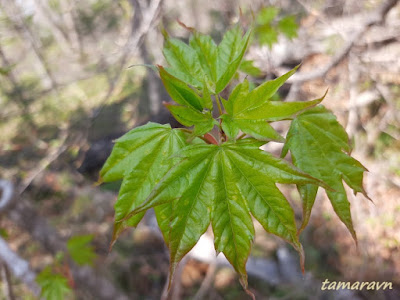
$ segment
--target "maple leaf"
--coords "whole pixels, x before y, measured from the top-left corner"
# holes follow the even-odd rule
[[[182,158],[180,162],[167,173],[154,189],[145,202],[133,209],[128,218],[151,208],[168,203],[172,203],[172,215],[170,221],[169,243],[171,264],[170,268],[171,278],[177,264],[183,257],[197,242],[200,237],[206,230],[211,222],[214,234],[216,251],[222,252],[240,275],[243,286],[247,290],[247,276],[245,267],[254,236],[254,230],[251,215],[255,217],[267,231],[281,237],[291,243],[298,252],[303,256],[303,251],[297,236],[297,231],[293,211],[287,200],[275,185],[277,183],[319,184],[322,183],[284,161],[258,148],[264,143],[251,139],[246,139],[232,143],[228,142],[221,145],[203,144],[187,146],[174,156]]]
[[[126,216],[131,212],[132,208],[145,201],[151,191],[157,183],[175,163],[176,159],[168,159],[178,150],[187,146],[187,137],[180,129],[171,129],[170,124],[162,125],[149,122],[148,124],[135,128],[117,140],[111,154],[107,160],[100,173],[101,179],[106,182],[123,179],[117,201],[115,204],[115,221],[112,245],[124,229],[128,227],[136,227],[144,215],[144,212],[126,220]],[[159,225],[166,241],[168,241],[168,229],[169,223],[165,221],[168,210],[168,205],[165,207],[160,207],[155,210]]]
[[[287,141],[282,152],[283,158],[287,153],[290,150],[294,165],[311,175],[327,183],[333,190],[327,191],[328,196],[336,213],[340,219],[346,226],[356,242],[356,234],[354,230],[351,217],[350,206],[343,184],[343,179],[354,191],[354,193],[360,192],[368,197],[362,185],[363,177],[363,173],[367,169],[359,162],[350,156],[351,147],[350,147],[347,134],[342,126],[337,122],[336,118],[331,112],[321,105],[304,112],[296,117],[292,122],[287,137]],[[308,222],[310,217],[312,207],[314,203],[318,187],[309,185],[299,185],[298,188],[303,200],[303,221],[300,231],[304,229]]]
[[[222,102],[227,113],[221,116],[222,121],[222,128],[230,139],[235,139],[240,130],[260,140],[284,142],[284,140],[268,122],[289,119],[299,112],[319,104],[325,96],[315,100],[294,102],[271,101],[271,98],[290,76],[297,70],[298,66],[285,74],[273,80],[265,82],[253,90],[249,92],[249,82],[246,80],[236,86],[229,97],[228,101],[224,100]]]

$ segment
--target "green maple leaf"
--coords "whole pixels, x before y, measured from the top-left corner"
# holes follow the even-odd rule
[[[293,245],[296,250],[302,254],[302,248],[297,236],[297,231],[293,211],[286,199],[275,185],[277,183],[322,184],[319,181],[295,168],[288,163],[258,148],[264,143],[251,139],[247,139],[231,143],[225,143],[221,145],[202,144],[187,146],[175,156],[182,159],[158,184],[144,203],[135,207],[127,218],[143,212],[150,208],[171,203],[172,207],[170,223],[169,242],[171,265],[170,270],[172,275],[176,266],[182,258],[197,242],[200,237],[206,230],[211,222],[214,234],[216,250],[223,253],[240,275],[244,288],[247,288],[247,276],[245,268],[246,263],[254,236],[254,230],[251,215],[255,217],[267,231],[283,238]]]
[[[180,105],[174,105],[167,103],[163,105],[168,109],[178,122],[185,126],[189,127],[194,125],[194,135],[202,135],[210,131],[214,126],[219,124],[213,119],[211,112],[213,107],[212,100],[207,87],[204,87],[202,96],[198,95],[198,93],[192,89],[184,82],[168,73],[163,67],[159,66],[160,76],[171,98]]]
[[[263,25],[271,23],[275,18],[278,14],[280,9],[278,7],[272,6],[268,6],[270,7],[265,7],[260,10],[257,15],[256,22],[257,20],[257,24]]]
[[[276,43],[278,42],[278,36],[279,34],[275,27],[274,27],[269,24],[267,24],[257,27],[256,32],[257,36],[258,34],[259,41],[261,45],[266,45],[270,48]]]
[[[246,61],[242,61],[242,62],[239,69],[243,72],[248,74],[254,77],[258,77],[258,76],[262,75],[262,71],[257,67],[253,65],[254,61],[252,60],[244,60]]]
[[[287,141],[282,152],[282,156],[285,156],[288,150],[290,150],[294,164],[302,170],[315,177],[327,183],[333,190],[326,192],[337,215],[349,230],[356,241],[356,234],[354,230],[351,217],[350,206],[343,184],[343,179],[354,191],[354,193],[361,192],[367,197],[362,185],[363,177],[363,173],[367,169],[359,162],[350,156],[351,149],[348,140],[348,136],[344,129],[337,121],[335,116],[328,110],[322,106],[317,106],[297,116],[291,124],[287,137]],[[300,231],[305,228],[309,220],[312,207],[314,203],[318,187],[309,185],[298,185],[303,201],[303,221]]]
[[[297,37],[297,35],[298,25],[297,25],[295,16],[287,16],[283,18],[278,22],[278,27],[281,32],[286,35],[287,38],[292,39],[296,37]]]
[[[193,132],[189,129],[171,129],[169,125],[150,123],[132,130],[117,140],[112,152],[100,173],[100,180],[106,181],[123,180],[115,207],[115,220],[112,244],[126,227],[136,227],[147,210],[154,207],[158,223],[170,252],[170,281],[179,262],[193,247],[211,224],[217,252],[222,252],[240,275],[241,282],[247,292],[247,276],[245,267],[254,236],[252,217],[258,220],[265,230],[286,240],[300,253],[302,267],[304,262],[303,250],[299,240],[293,210],[276,185],[278,183],[296,184],[303,200],[303,222],[300,231],[307,225],[318,187],[325,188],[336,212],[355,237],[349,206],[342,179],[356,192],[365,193],[362,187],[364,167],[349,155],[350,150],[346,133],[331,113],[321,106],[316,107],[324,97],[310,101],[286,102],[272,100],[277,91],[295,71],[297,67],[277,79],[266,82],[253,89],[254,84],[245,80],[235,87],[227,100],[223,99],[220,94],[234,77],[239,67],[253,71],[251,63],[241,62],[250,40],[251,30],[244,34],[238,25],[228,31],[218,46],[211,38],[183,25],[193,33],[188,44],[166,37],[164,55],[170,67],[164,68],[159,65],[158,70],[167,91],[176,104],[165,104],[175,118],[184,126],[194,126]],[[258,148],[267,141],[286,142],[282,153],[283,157],[290,149],[295,166]],[[269,123],[283,120],[293,120],[286,140],[277,133]],[[276,15],[278,11],[266,10],[259,21],[259,28],[271,26],[270,22]],[[217,102],[220,114],[215,121],[211,113],[213,109],[212,94]],[[292,35],[282,20],[279,28],[288,35]],[[210,132],[216,124],[219,130],[217,139]],[[237,138],[240,131],[254,138]]]
[[[216,72],[217,76],[216,89],[215,93],[221,92],[231,80],[235,74],[241,63],[245,52],[249,43],[250,38],[251,34],[251,29],[242,37],[242,30],[237,24],[234,28],[226,32],[221,42],[218,46],[217,51],[217,61]]]
[[[223,101],[224,107],[227,113],[221,116],[222,120],[222,128],[230,139],[235,139],[239,130],[260,140],[284,142],[284,140],[272,127],[268,122],[290,119],[296,114],[302,111],[318,104],[322,101],[324,97],[312,101],[294,102],[271,101],[271,98],[290,76],[296,71],[298,66],[289,72],[274,80],[266,82],[249,92],[249,83],[247,80],[237,85],[230,95],[228,101]]]
[[[117,140],[112,152],[110,156],[107,160],[100,173],[101,180],[107,182],[123,179],[117,201],[115,205],[115,223],[112,244],[126,227],[136,227],[145,214],[143,213],[139,214],[127,219],[126,216],[131,212],[134,207],[143,203],[157,183],[175,163],[177,159],[169,158],[177,151],[187,145],[187,137],[181,130],[175,129],[171,129],[170,125],[162,125],[149,122],[148,124],[135,128]],[[168,241],[168,228],[169,224],[166,220],[168,212],[168,204],[164,207],[160,207],[155,210],[159,225],[163,233],[165,240]]]
[[[63,275],[56,273],[52,272],[51,268],[47,267],[37,276],[36,280],[41,288],[41,297],[48,300],[58,299],[60,300],[65,299],[66,296],[70,295],[72,291],[68,284],[68,280]]]
[[[250,39],[251,31],[248,31],[244,36],[241,28],[237,24],[231,30],[227,31],[218,47],[210,37],[194,31],[188,45],[179,40],[167,37],[164,47],[163,53],[170,67],[165,68],[168,73],[186,83],[200,90],[205,86],[214,94],[221,92],[230,81],[235,74],[240,65],[248,45]]]
[[[96,255],[93,248],[90,244],[93,238],[93,235],[84,235],[80,236],[75,236],[69,239],[67,243],[67,248],[70,255],[73,260],[79,265],[85,265],[83,264],[93,265],[93,262],[96,257]]]

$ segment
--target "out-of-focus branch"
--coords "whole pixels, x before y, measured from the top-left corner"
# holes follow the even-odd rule
[[[11,85],[13,90],[12,91],[15,95],[14,99],[16,104],[17,104],[32,129],[37,129],[37,125],[36,124],[32,118],[26,102],[25,97],[16,77],[12,69],[12,65],[6,56],[0,43],[0,57],[2,62],[2,66],[6,69],[8,69],[8,71],[6,77],[9,82]]]
[[[292,76],[288,81],[290,83],[299,83],[325,77],[328,72],[333,68],[339,64],[345,59],[356,42],[359,41],[368,29],[373,26],[384,22],[388,12],[400,1],[398,0],[387,0],[373,12],[366,17],[365,21],[359,29],[354,32],[342,49],[339,50],[337,54],[333,57],[331,61],[323,67],[318,70],[308,73],[297,73]]]
[[[158,114],[161,108],[161,102],[159,92],[160,87],[159,84],[159,79],[153,71],[149,71],[147,77],[148,75],[147,84],[147,92],[149,100],[150,108],[150,114],[154,116]],[[149,50],[146,43],[145,37],[139,47],[140,53],[144,63],[149,65],[153,63],[152,62],[149,54]],[[136,22],[141,22],[143,18],[143,4],[140,4],[139,0],[129,0],[137,17]]]
[[[200,287],[197,292],[193,298],[193,300],[200,300],[205,299],[205,297],[209,291],[213,284],[213,282],[217,268],[217,263],[215,259],[214,261],[212,261],[208,267],[208,269],[204,279]]]
[[[178,265],[171,282],[171,286],[169,286],[170,278],[169,279],[170,274],[169,274],[167,279],[161,296],[161,300],[166,300],[170,299],[173,300],[177,300],[181,299],[182,288],[181,279],[184,268],[188,262],[188,256],[185,256]]]
[[[11,201],[14,195],[14,188],[13,184],[9,181],[5,180],[0,180],[0,188],[2,191],[0,201],[0,213],[1,213],[6,210],[11,203],[13,201]]]
[[[15,300],[14,292],[13,291],[10,273],[8,267],[3,263],[2,265],[0,261],[0,266],[1,278],[3,282],[4,292],[5,295],[7,300]]]
[[[8,200],[7,211],[9,218],[31,235],[33,239],[38,242],[48,251],[55,255],[58,251],[66,252],[66,244],[54,227],[53,227],[26,201],[21,198],[17,199],[14,197],[7,196]],[[128,297],[117,289],[114,285],[95,270],[89,267],[79,267],[71,262],[71,269],[77,288],[81,289],[91,294],[95,299],[106,300],[112,299],[123,300],[128,300]],[[34,273],[27,271],[29,266],[27,262],[16,265],[16,262],[21,262],[16,254],[12,252],[5,241],[0,238],[0,259],[4,261],[9,267],[13,274],[24,282],[28,284],[34,283]],[[4,191],[1,198],[6,197]],[[18,265],[19,269],[13,269]],[[34,285],[30,288],[34,291]],[[10,204],[10,199],[13,199]]]
[[[38,10],[49,23],[50,26],[48,28],[51,30],[59,45],[66,45],[62,47],[60,47],[63,51],[68,49],[71,52],[73,52],[73,48],[71,44],[70,43],[68,35],[65,29],[60,21],[61,18],[57,18],[53,13],[49,7],[45,4],[43,0],[34,0],[35,5]]]
[[[149,2],[147,7],[140,6],[140,10],[134,12],[134,16],[132,20],[131,33],[124,47],[123,46],[122,54],[117,67],[117,70],[113,78],[110,78],[108,91],[100,102],[100,107],[94,111],[90,117],[90,126],[95,118],[99,115],[102,110],[104,106],[109,100],[113,94],[118,83],[121,78],[123,70],[126,66],[127,61],[129,57],[135,53],[139,48],[143,41],[146,34],[150,29],[155,21],[158,17],[160,12],[162,0],[153,0]]]
[[[36,275],[30,268],[28,262],[16,254],[0,236],[0,261],[2,261],[12,273],[15,277],[19,279],[26,284],[33,293],[37,296],[40,294],[40,289],[35,281]]]
[[[61,129],[59,137],[60,146],[49,147],[46,156],[37,163],[37,167],[30,171],[28,176],[23,180],[18,191],[20,195],[25,191],[36,177],[41,173],[67,149],[68,130],[69,129]]]
[[[23,40],[27,40],[36,56],[38,61],[43,69],[52,89],[56,90],[57,84],[55,78],[50,68],[49,68],[44,56],[41,51],[36,39],[30,29],[27,25],[21,14],[20,8],[12,1],[6,3],[2,0],[0,2],[3,11],[7,18],[12,21],[15,31],[20,34]]]

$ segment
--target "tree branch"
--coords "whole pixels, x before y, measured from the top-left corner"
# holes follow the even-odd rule
[[[37,296],[40,294],[40,290],[39,286],[35,283],[36,275],[29,267],[29,263],[17,255],[8,245],[6,241],[0,237],[0,259],[7,267],[12,272],[15,277],[19,279],[26,284],[33,293]]]
[[[7,196],[7,210],[9,218],[22,228],[29,232],[33,239],[38,242],[48,251],[54,255],[58,252],[66,252],[66,244],[54,227],[49,224],[46,219],[42,218],[36,210],[26,201],[13,197]],[[114,299],[121,300],[128,300],[129,298],[121,292],[107,279],[103,277],[95,270],[89,267],[79,267],[71,262],[71,270],[77,287],[82,290],[89,292],[95,299],[104,300]],[[21,267],[15,270],[12,268],[16,266],[16,262],[20,262],[19,257],[13,252],[10,249],[5,241],[0,239],[0,259],[6,262],[13,274],[22,280],[26,283],[34,282],[33,274],[28,272],[27,262],[17,265]],[[3,191],[1,204],[5,194]],[[10,198],[14,200],[10,202]]]
[[[387,14],[400,0],[387,0],[379,7],[372,13],[368,15],[364,23],[359,29],[354,32],[342,49],[334,56],[330,62],[323,67],[318,70],[312,72],[306,73],[298,73],[293,75],[287,82],[290,83],[300,83],[320,78],[325,77],[328,72],[339,64],[345,59],[356,42],[360,40],[361,38],[370,27],[382,23],[385,19]]]

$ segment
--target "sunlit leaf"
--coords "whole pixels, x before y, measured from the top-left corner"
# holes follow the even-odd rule
[[[177,129],[173,129],[168,125],[162,125],[153,123],[149,123],[145,125],[135,128],[117,140],[112,152],[100,173],[103,180],[107,182],[116,180],[123,179],[121,187],[115,207],[115,225],[113,238],[113,242],[117,239],[118,235],[126,228],[130,226],[136,226],[144,214],[129,219],[125,219],[127,215],[131,212],[132,208],[143,203],[159,180],[163,177],[171,166],[176,162],[176,158],[170,158],[175,152],[187,145],[186,141],[187,137],[183,132]],[[168,240],[168,228],[160,224],[165,239]]]
[[[206,76],[205,81],[211,84],[211,82],[215,83],[217,80],[216,70],[217,50],[217,46],[210,36],[204,35],[195,31],[190,40],[189,44],[192,48],[196,50],[202,69]],[[214,87],[212,90],[216,89]]]
[[[212,117],[211,112],[209,111],[200,112],[188,107],[168,104],[164,104],[178,122],[185,126],[195,126],[194,131],[194,135],[202,135],[210,131],[215,125],[215,121]]]
[[[164,85],[164,86],[171,97],[174,101],[181,105],[189,107],[199,111],[203,110],[204,105],[203,101],[200,96],[185,83],[177,78],[169,74],[163,67],[159,66],[159,70],[160,76]]]
[[[302,254],[301,246],[298,240],[293,211],[286,199],[277,188],[275,183],[322,184],[320,182],[290,165],[290,164],[259,149],[262,143],[253,139],[246,139],[235,142],[220,145],[200,144],[186,147],[176,155],[181,158],[180,162],[167,173],[144,203],[133,209],[129,217],[155,206],[173,203],[170,234],[171,268],[172,274],[176,265],[182,258],[196,243],[207,228],[210,220],[214,231],[216,249],[224,254],[239,274],[246,289],[247,283],[247,277],[245,267],[254,235],[254,230],[251,218],[251,214],[262,224],[267,231],[283,238],[292,244]]]
[[[201,88],[205,77],[205,74],[201,66],[198,55],[194,49],[188,45],[181,41],[177,39],[168,38],[165,43],[163,51],[164,56],[171,67],[165,68],[170,74],[179,79],[197,88]]]
[[[290,76],[298,69],[296,68],[274,80],[266,82],[249,92],[249,83],[247,80],[237,85],[230,95],[228,101],[222,101],[228,114],[222,116],[223,123],[223,127],[227,129],[227,134],[230,139],[236,138],[231,134],[236,134],[238,128],[245,133],[250,135],[260,140],[271,140],[283,142],[284,140],[273,128],[268,122],[282,120],[291,118],[296,114],[304,110],[320,103],[324,97],[312,101],[296,102],[271,101],[271,98]]]
[[[251,32],[252,31],[248,31],[242,38],[242,31],[238,25],[226,32],[221,42],[218,46],[217,51],[217,71],[216,94],[222,91],[233,77],[239,67],[242,60],[245,52],[249,43]]]
[[[311,175],[327,183],[334,190],[327,190],[327,194],[336,213],[349,230],[356,241],[356,234],[354,230],[351,217],[350,206],[342,181],[344,180],[354,191],[354,193],[360,192],[366,195],[362,185],[363,173],[366,169],[362,164],[350,156],[350,147],[348,141],[348,137],[344,129],[337,121],[335,116],[328,110],[322,106],[318,106],[307,111],[297,116],[293,121],[287,136],[287,140],[282,155],[286,155],[287,151],[290,150],[294,164],[301,169]],[[304,217],[301,230],[307,225],[309,219],[312,206],[315,200],[316,191],[315,187],[305,186],[300,185],[299,189],[303,198]]]

